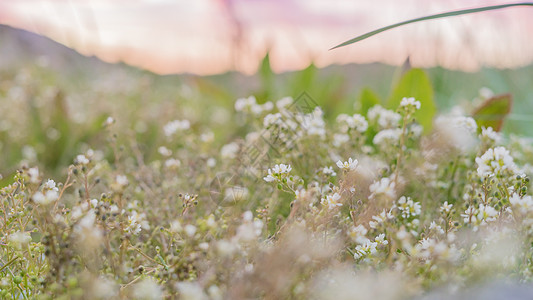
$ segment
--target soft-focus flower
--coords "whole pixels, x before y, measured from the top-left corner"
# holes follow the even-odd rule
[[[339,168],[345,170],[354,170],[356,169],[358,164],[358,160],[356,159],[349,158],[348,161],[343,162],[340,160],[336,163]]]
[[[400,103],[400,107],[413,107],[416,109],[420,109],[421,105],[422,104],[413,97],[409,97],[409,98],[406,97],[402,98],[402,99]]]
[[[166,137],[169,137],[173,135],[177,132],[186,130],[190,128],[190,122],[187,120],[173,120],[165,125],[163,128],[164,133]]]
[[[380,196],[384,196],[390,199],[394,198],[396,194],[395,189],[395,182],[389,178],[385,177],[377,181],[376,181],[369,186],[369,191],[370,189],[371,194],[369,198],[373,199]]]
[[[513,159],[508,150],[503,147],[489,148],[481,157],[476,157],[475,161],[478,166],[477,172],[480,177],[488,176],[492,174],[497,175],[501,175],[504,171],[508,171],[514,174],[517,170],[516,166],[514,163]]]
[[[321,203],[323,205],[328,207],[328,209],[334,209],[332,208],[343,206],[341,205],[343,204],[338,201],[342,198],[341,197],[338,193],[334,193],[333,195],[328,195],[324,198],[322,198]]]
[[[277,180],[281,180],[287,176],[288,174],[292,169],[293,168],[289,165],[281,164],[277,164],[273,167],[274,168],[268,169],[268,174],[267,176],[263,178],[266,182],[271,182]]]

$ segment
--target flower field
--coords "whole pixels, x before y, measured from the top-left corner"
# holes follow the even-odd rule
[[[274,74],[264,73],[260,88],[253,96],[233,97],[211,82],[198,79],[157,82],[150,75],[119,70],[85,81],[59,79],[36,66],[3,75],[0,85],[2,116],[0,123],[1,174],[0,299],[414,299],[430,298],[436,290],[452,295],[497,279],[519,285],[533,280],[533,201],[530,178],[533,173],[533,146],[529,139],[501,130],[511,109],[511,95],[495,95],[486,87],[467,101],[449,99],[451,110],[440,109],[430,78],[421,69],[409,69],[396,79],[387,102],[368,88],[357,98],[335,96],[335,91],[317,92],[318,81],[303,82],[299,91],[277,97]]]

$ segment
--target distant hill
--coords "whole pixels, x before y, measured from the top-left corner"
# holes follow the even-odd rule
[[[55,71],[70,73],[73,72],[84,72],[101,71],[113,64],[106,63],[95,57],[87,57],[70,48],[63,45],[49,38],[24,30],[15,28],[5,25],[0,25],[0,68],[3,70],[15,68],[34,63],[42,65]]]

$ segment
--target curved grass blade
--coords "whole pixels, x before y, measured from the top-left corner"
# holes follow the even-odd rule
[[[520,6],[533,6],[533,2],[523,2],[519,3],[515,3],[499,5],[482,7],[477,8],[460,10],[443,13],[421,17],[401,22],[380,28],[376,30],[369,32],[344,42],[340,44],[329,49],[331,50],[352,44],[360,41],[385,31],[398,27],[412,23],[428,20],[448,17],[480,12],[484,11],[500,9],[511,7]]]

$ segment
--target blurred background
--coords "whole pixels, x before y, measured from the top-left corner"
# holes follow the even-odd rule
[[[277,72],[305,69],[312,61],[318,68],[336,64],[380,62],[395,65],[402,64],[408,56],[413,66],[420,67],[440,66],[456,70],[477,71],[481,66],[504,68],[512,68],[527,65],[533,58],[533,44],[531,38],[533,27],[533,8],[519,7],[449,18],[410,25],[387,32],[353,46],[333,51],[327,51],[334,45],[371,30],[411,18],[459,9],[516,2],[505,0],[405,0],[401,1],[389,0],[362,1],[354,0],[141,0],[1,0],[0,5],[0,23],[40,34],[89,56],[94,55],[109,63],[121,61],[161,74],[190,73],[202,75],[234,71],[252,74],[256,72],[262,58],[269,52],[272,69]]]
[[[126,132],[142,145],[145,159],[156,157],[163,124],[172,120],[187,118],[198,135],[212,128],[218,146],[245,132],[233,121],[235,99],[254,95],[259,104],[289,96],[296,98],[304,92],[323,108],[326,119],[333,120],[338,114],[360,112],[362,98],[386,105],[403,73],[410,68],[423,68],[431,85],[423,88],[442,114],[461,104],[465,114],[471,114],[482,98],[495,94],[512,93],[514,100],[511,113],[505,120],[503,131],[509,134],[533,135],[533,90],[531,86],[533,75],[533,7],[518,7],[423,22],[403,26],[340,49],[328,50],[333,46],[366,32],[404,20],[454,10],[514,2],[501,0],[373,0],[193,0],[0,0],[0,152],[0,174],[11,174],[21,162],[42,165],[52,173],[71,163],[75,155],[106,141],[101,126],[110,115],[116,119],[116,132]]]

